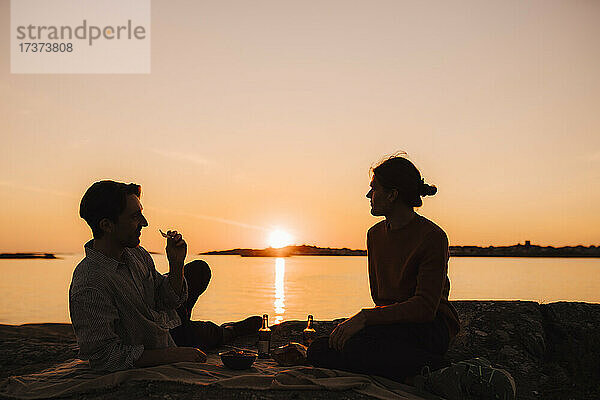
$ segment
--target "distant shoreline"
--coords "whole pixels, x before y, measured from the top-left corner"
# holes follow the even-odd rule
[[[547,258],[600,258],[600,247],[592,246],[587,247],[581,246],[554,247],[550,246],[544,247],[530,244],[528,240],[524,245],[519,244],[511,246],[490,247],[466,246],[450,246],[450,256],[455,257],[502,257]],[[249,249],[235,249],[200,253],[200,255],[238,255],[242,257],[279,257],[302,256],[367,256],[366,250],[356,250],[345,248],[326,248],[314,246],[303,245],[301,246],[289,246],[281,248]]]
[[[499,257],[506,258],[510,257],[521,258],[600,258],[600,246],[570,246],[560,247],[531,245],[528,240],[524,245],[519,244],[511,246],[490,246],[486,247],[472,246],[449,246],[450,257]],[[244,248],[203,252],[198,255],[235,255],[243,257],[281,257],[304,256],[367,256],[366,250],[358,249],[321,247],[302,245],[300,246],[289,246],[281,248],[250,249]],[[18,253],[0,253],[0,259],[60,259],[55,253],[39,252],[22,252]],[[148,253],[156,255],[165,253],[151,251]]]
[[[58,259],[55,254],[51,253],[0,253],[0,259]]]

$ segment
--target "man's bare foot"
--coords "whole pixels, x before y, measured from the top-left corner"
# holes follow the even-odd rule
[[[235,336],[234,330],[232,326],[224,326],[223,329],[223,343],[226,344],[231,343]]]
[[[236,322],[227,324],[222,324],[223,328],[230,329],[233,334],[233,337],[245,336],[248,335],[257,334],[259,329],[262,325],[262,318],[259,316],[252,316],[240,321]]]

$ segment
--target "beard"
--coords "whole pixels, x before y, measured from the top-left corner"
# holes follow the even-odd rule
[[[138,247],[140,244],[140,237],[141,233],[135,233],[135,234],[121,241],[121,244],[123,247],[132,248]]]

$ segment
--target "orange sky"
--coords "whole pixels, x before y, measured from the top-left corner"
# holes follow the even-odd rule
[[[91,233],[78,214],[79,198],[93,181],[108,178],[142,184],[142,201],[150,224],[141,237],[149,251],[164,247],[157,229],[177,228],[185,234],[192,252],[237,247],[264,247],[269,233],[276,226],[293,233],[297,243],[364,248],[366,229],[378,220],[370,216],[368,202],[369,166],[387,154],[404,149],[428,181],[440,189],[419,211],[446,229],[452,244],[503,245],[529,240],[542,245],[596,244],[600,235],[600,46],[600,2],[591,1],[482,1],[440,2],[362,1],[290,2],[272,1],[152,2],[152,73],[148,75],[27,75],[9,74],[9,0],[0,0],[0,55],[0,131],[3,137],[0,152],[0,251],[79,251]]]

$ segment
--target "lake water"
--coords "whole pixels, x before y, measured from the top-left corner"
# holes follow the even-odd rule
[[[272,324],[284,320],[305,319],[307,314],[313,314],[317,320],[330,319],[352,315],[362,308],[373,306],[369,291],[366,257],[311,257],[269,258],[244,258],[237,256],[201,256],[211,265],[213,278],[207,290],[200,298],[193,311],[193,319],[210,320],[219,323],[240,319],[250,315],[268,313]],[[450,300],[494,299],[517,300],[531,300],[539,302],[570,301],[600,302],[600,259],[546,258],[494,258],[458,257],[450,259],[449,272],[451,283]],[[0,268],[3,278],[0,282],[0,324],[19,324],[33,322],[70,322],[68,308],[68,289],[73,269],[84,255],[63,255],[57,260],[0,260]],[[165,255],[152,255],[160,272],[168,272],[168,266]]]

